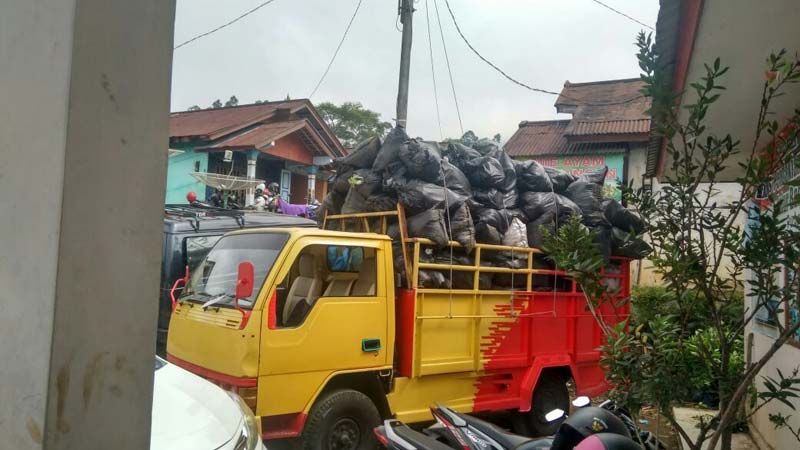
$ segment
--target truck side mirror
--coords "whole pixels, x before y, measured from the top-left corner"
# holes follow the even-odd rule
[[[235,294],[236,299],[248,298],[253,294],[254,274],[254,266],[252,262],[247,261],[239,263],[238,272]]]

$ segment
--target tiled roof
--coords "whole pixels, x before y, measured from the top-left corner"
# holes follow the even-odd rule
[[[572,120],[565,134],[569,136],[613,135],[614,134],[634,134],[649,133],[650,127],[650,119],[637,119],[633,120],[614,120],[598,121]]]
[[[639,91],[644,87],[644,82],[639,79],[621,79],[582,83],[574,83],[566,82],[555,104],[558,112],[572,113],[575,119],[590,121],[625,120],[634,120],[647,118],[645,112],[650,106],[650,100],[642,95]]]
[[[232,132],[272,116],[280,108],[286,108],[291,111],[295,111],[307,105],[306,100],[290,100],[292,101],[271,102],[250,105],[193,111],[175,112],[170,115],[170,138],[182,137],[199,138],[213,140]]]
[[[567,141],[564,135],[566,129],[571,120],[556,120],[552,121],[523,122],[519,124],[519,128],[505,144],[505,148],[509,155],[514,156],[531,156],[553,154],[561,153],[567,146]]]
[[[210,146],[196,149],[202,151],[213,150],[236,149],[252,149],[257,150],[268,146],[273,142],[298,130],[307,126],[308,122],[305,120],[293,120],[281,122],[271,123],[258,126],[242,133],[236,134],[229,138],[220,141]]]

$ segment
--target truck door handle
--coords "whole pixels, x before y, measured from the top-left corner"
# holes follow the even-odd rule
[[[361,343],[362,351],[365,352],[378,352],[381,348],[381,340],[377,338],[364,338]]]

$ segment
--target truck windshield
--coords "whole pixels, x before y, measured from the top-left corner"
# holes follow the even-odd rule
[[[248,261],[254,264],[254,292],[249,298],[239,299],[239,307],[252,310],[260,288],[278,256],[288,239],[288,235],[284,233],[246,233],[222,237],[194,271],[181,299],[215,306],[224,305],[232,307],[237,281],[239,263]]]

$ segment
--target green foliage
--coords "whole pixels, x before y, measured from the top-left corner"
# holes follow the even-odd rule
[[[346,102],[338,105],[328,102],[323,102],[316,107],[323,119],[331,129],[334,134],[344,146],[351,147],[368,138],[375,136],[383,138],[391,128],[391,123],[381,121],[380,114],[364,108],[361,103],[353,102]]]
[[[229,99],[229,100],[225,102],[224,107],[229,107],[238,106],[239,102],[238,98],[234,95],[232,95]]]

